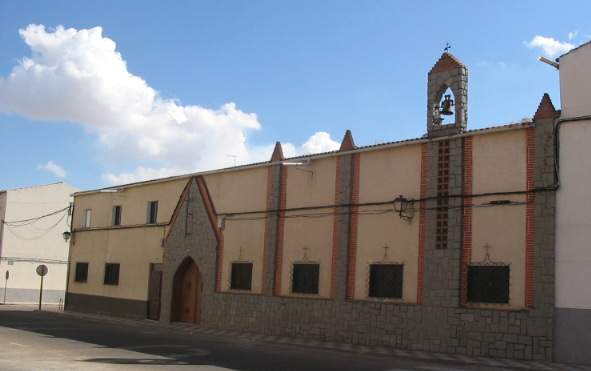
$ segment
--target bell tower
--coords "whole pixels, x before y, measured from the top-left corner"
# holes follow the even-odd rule
[[[427,133],[429,137],[435,137],[455,134],[463,132],[467,126],[467,95],[468,73],[466,66],[450,53],[446,50],[429,72],[428,77]],[[445,123],[445,117],[453,117],[453,122],[449,123]]]

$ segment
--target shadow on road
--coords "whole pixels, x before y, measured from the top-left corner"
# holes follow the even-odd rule
[[[123,353],[121,357],[111,354],[101,357],[104,352],[88,353],[87,358],[77,361],[123,365],[159,365],[168,366],[194,365],[208,366],[213,369],[250,370],[320,370],[384,370],[417,365],[417,361],[406,359],[397,359],[381,356],[352,353],[259,342],[246,339],[203,334],[178,333],[171,329],[145,328],[135,325],[104,322],[99,319],[83,319],[56,313],[13,310],[3,308],[0,312],[0,326],[41,334],[50,337],[73,340],[94,345],[97,350],[104,349],[124,350],[135,353]]]

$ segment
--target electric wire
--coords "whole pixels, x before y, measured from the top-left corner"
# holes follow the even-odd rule
[[[318,213],[297,214],[279,215],[279,219],[302,218],[316,218],[340,215],[380,215],[390,213],[397,213],[397,211],[392,208],[386,209],[358,210],[335,211]],[[447,210],[454,209],[460,209],[468,207],[473,208],[483,208],[501,206],[512,206],[525,205],[532,202],[530,201],[512,201],[505,203],[488,203],[468,205],[464,204],[455,206],[436,207],[422,207],[412,208],[412,211]],[[238,217],[226,216],[224,220],[227,222],[230,221],[257,220],[264,220],[270,217],[269,215],[260,215],[262,216]]]
[[[67,210],[71,207],[69,206],[62,209],[57,210],[47,214],[36,217],[25,219],[8,221],[2,220],[1,223],[6,225],[15,226],[19,227],[34,223],[44,218],[52,216],[58,214]]]
[[[66,217],[67,213],[64,213],[58,220],[47,229],[39,235],[37,235],[33,237],[26,237],[21,235],[12,228],[16,227],[9,224],[6,225],[9,232],[16,237],[21,240],[26,240],[28,241],[37,240],[43,237],[49,233],[51,231]],[[20,226],[15,226],[18,227],[22,227]]]

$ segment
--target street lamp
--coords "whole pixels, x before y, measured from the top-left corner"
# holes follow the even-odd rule
[[[68,242],[71,236],[71,232],[69,231],[64,231],[62,235],[65,242]]]

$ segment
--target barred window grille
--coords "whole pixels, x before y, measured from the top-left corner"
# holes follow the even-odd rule
[[[402,298],[403,278],[403,264],[371,264],[370,267],[369,293],[369,297],[378,298]]]

